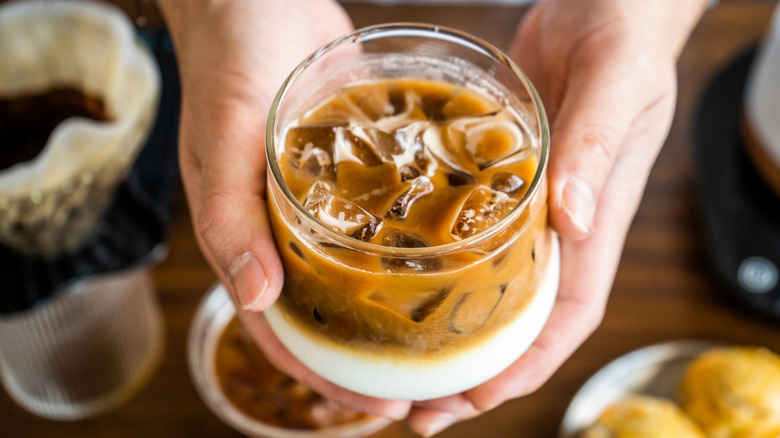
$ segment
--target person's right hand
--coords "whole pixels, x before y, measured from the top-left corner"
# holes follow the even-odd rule
[[[602,0],[544,0],[537,3],[524,19],[509,53],[528,76],[539,92],[550,120],[550,158],[548,167],[550,223],[561,239],[561,278],[556,302],[544,328],[531,347],[514,363],[496,377],[462,394],[416,404],[408,419],[411,429],[429,437],[456,422],[472,418],[509,400],[533,393],[549,379],[600,324],[620,258],[624,240],[641,198],[649,173],[666,137],[673,117],[676,94],[676,61],[689,34],[705,7],[705,0],[656,0],[646,1]],[[461,412],[455,412],[450,406],[459,406]]]
[[[351,31],[352,25],[344,12],[335,2],[327,0],[198,1],[158,0],[172,35],[178,58],[182,88],[182,105],[179,144],[181,172],[198,242],[204,255],[222,282],[230,291],[243,322],[272,362],[280,369],[328,397],[347,406],[377,415],[398,419],[405,418],[411,402],[383,400],[366,397],[336,386],[311,372],[287,351],[269,330],[260,312],[277,300],[283,281],[283,270],[270,231],[264,196],[266,179],[265,136],[266,119],[272,100],[283,81],[299,62],[322,45]]]

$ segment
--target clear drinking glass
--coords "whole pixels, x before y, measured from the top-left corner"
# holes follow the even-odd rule
[[[73,420],[98,414],[126,400],[147,382],[160,359],[163,346],[163,324],[148,270],[155,253],[135,254],[151,241],[153,234],[146,219],[147,202],[120,201],[123,192],[117,193],[152,129],[160,96],[161,79],[155,58],[139,38],[133,25],[121,9],[97,1],[30,1],[8,2],[0,6],[0,98],[8,126],[22,126],[22,136],[9,135],[8,150],[25,150],[35,154],[32,158],[4,160],[0,175],[0,240],[3,259],[7,264],[0,296],[4,305],[0,311],[0,379],[11,397],[30,412],[52,419]],[[82,117],[73,94],[93,99],[105,117]],[[47,117],[46,106],[64,111],[61,117]]]
[[[285,282],[280,298],[265,314],[276,335],[296,357],[318,374],[343,387],[372,396],[399,399],[427,399],[452,394],[474,387],[499,373],[518,358],[539,334],[556,297],[559,266],[557,238],[548,226],[546,168],[549,142],[548,127],[541,101],[525,75],[499,50],[476,38],[454,30],[425,25],[391,24],[359,30],[320,49],[296,68],[283,85],[272,106],[267,128],[268,202],[273,232],[285,269]],[[337,91],[354,84],[389,78],[405,78],[441,81],[463,86],[498,103],[522,121],[536,146],[532,152],[536,167],[522,200],[492,227],[451,243],[426,247],[392,247],[369,243],[335,231],[307,210],[292,192],[279,168],[287,131],[307,112]]]
[[[0,316],[0,378],[8,394],[21,406],[39,416],[60,420],[77,420],[101,413],[127,400],[146,384],[161,359],[164,345],[164,326],[148,268],[137,268],[129,271],[85,278],[28,310]]]

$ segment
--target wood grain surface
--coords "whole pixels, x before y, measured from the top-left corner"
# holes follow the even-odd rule
[[[766,30],[775,3],[757,0],[723,0],[702,17],[679,61],[679,100],[672,130],[653,170],[642,203],[627,238],[625,248],[602,325],[542,388],[530,396],[508,402],[478,418],[453,426],[439,436],[446,438],[473,437],[554,437],[569,401],[587,378],[611,360],[639,347],[675,339],[702,339],[762,345],[780,352],[780,331],[776,322],[764,320],[742,311],[723,297],[723,290],[708,265],[700,224],[692,139],[692,119],[702,91],[714,74],[735,57],[756,44]],[[60,422],[38,418],[21,409],[0,390],[0,437],[226,437],[239,436],[214,416],[197,395],[186,366],[186,334],[198,300],[215,280],[196,243],[183,194],[178,195],[167,258],[155,268],[153,274],[166,325],[167,345],[164,360],[149,384],[131,401],[104,415],[84,421]],[[413,7],[348,4],[348,9],[357,27],[388,21],[422,21],[459,28],[506,48],[526,8],[522,6]],[[414,436],[403,423],[397,423],[375,435],[381,438]]]

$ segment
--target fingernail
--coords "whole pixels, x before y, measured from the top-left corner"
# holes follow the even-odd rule
[[[246,310],[253,310],[263,297],[268,287],[269,283],[262,266],[255,256],[250,252],[246,252],[237,258],[231,266],[229,272],[230,279],[234,293],[240,305]]]
[[[425,437],[430,437],[442,431],[447,428],[453,424],[457,421],[457,417],[451,414],[441,413],[436,419],[432,421],[423,435]]]
[[[592,231],[592,225],[595,212],[595,200],[592,190],[586,182],[576,177],[571,177],[563,188],[561,206],[577,228],[584,234],[589,235]]]

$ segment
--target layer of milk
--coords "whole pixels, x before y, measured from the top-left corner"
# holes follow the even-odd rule
[[[265,311],[265,316],[276,335],[292,354],[313,371],[331,382],[358,393],[379,398],[413,400],[426,400],[459,393],[479,385],[502,372],[521,356],[532,344],[543,328],[553,307],[557,294],[560,272],[559,242],[556,235],[552,240],[551,254],[539,289],[530,303],[514,320],[483,342],[447,358],[427,361],[423,359],[398,356],[383,356],[380,352],[350,351],[342,346],[337,346],[317,338],[315,334],[302,330],[275,305]]]

